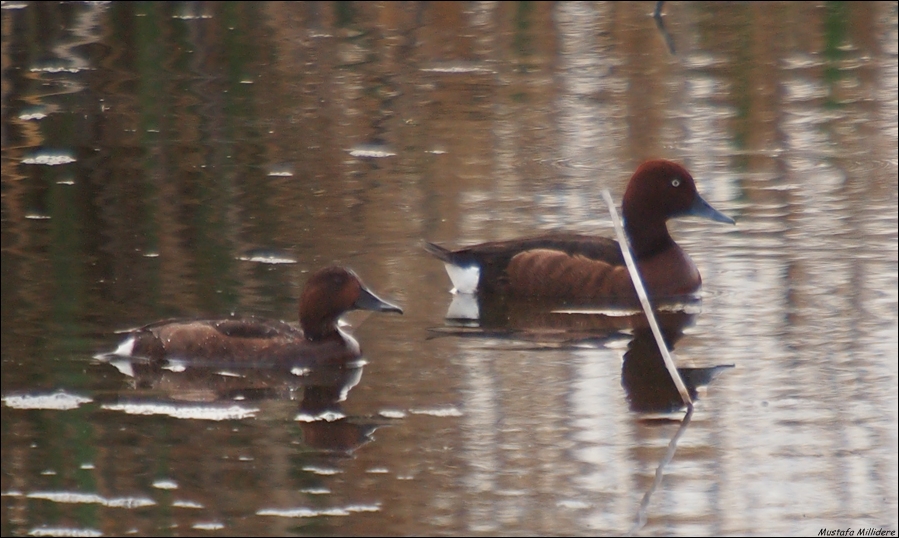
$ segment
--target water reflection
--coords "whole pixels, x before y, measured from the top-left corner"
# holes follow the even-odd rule
[[[551,302],[513,299],[497,295],[456,293],[447,311],[445,326],[430,329],[434,336],[501,339],[518,344],[517,349],[581,349],[605,345],[618,340],[628,340],[621,367],[621,383],[632,411],[640,413],[670,413],[683,409],[684,403],[666,367],[661,353],[644,314],[629,310],[581,307],[576,310]],[[673,353],[676,344],[683,337],[685,329],[695,324],[702,303],[697,299],[666,303],[654,312],[669,351]],[[708,385],[727,368],[734,368],[734,363],[705,367],[679,367],[678,371],[692,399],[697,399],[699,389]]]
[[[416,245],[423,239],[489,241],[560,229],[583,234],[609,228],[598,191],[624,192],[622,182],[637,163],[660,156],[689,164],[708,199],[741,222],[733,231],[679,222],[676,237],[704,275],[704,311],[675,343],[681,362],[735,363],[701,403],[647,515],[646,534],[817,534],[822,527],[896,527],[897,183],[897,14],[895,2],[667,2],[662,11],[676,55],[651,17],[653,3],[418,2],[90,3],[2,3],[2,397],[2,534],[194,534],[211,530],[235,535],[610,534],[625,532],[677,425],[632,411],[623,385],[626,348],[644,346],[633,328],[572,334],[546,327],[537,342],[446,337],[425,340],[426,329],[442,323],[445,275]],[[326,263],[350,264],[409,308],[402,322],[372,320],[357,333],[370,360],[360,381],[337,407],[350,418],[401,417],[351,456],[310,448],[298,420],[300,402],[280,393],[234,401],[176,401],[159,389],[123,389],[121,374],[89,357],[112,342],[108,329],[173,316],[200,316],[235,311],[293,320],[302,274]],[[174,414],[220,407],[248,417],[223,420],[138,416],[107,407],[152,395]],[[146,497],[158,504],[131,510],[120,505]]]
[[[666,367],[661,353],[654,337],[644,318],[633,329],[633,336],[624,355],[622,366],[622,384],[632,411],[644,413],[669,413],[683,408],[683,401]],[[697,400],[698,389],[708,385],[723,371],[735,366],[732,364],[707,367],[681,367],[677,369],[693,401]],[[696,316],[680,312],[656,315],[664,339],[669,350],[673,351],[676,343],[683,337],[685,328],[694,324]]]
[[[220,420],[256,417],[260,411],[258,404],[266,400],[288,400],[296,403],[297,413],[294,419],[301,429],[303,442],[307,449],[347,454],[371,440],[371,435],[386,420],[369,416],[347,416],[341,407],[350,390],[361,381],[365,360],[345,361],[341,363],[289,369],[270,366],[256,366],[236,365],[232,362],[219,364],[208,362],[202,364],[102,355],[98,359],[111,365],[129,378],[129,391],[118,394],[110,401],[102,401],[102,408],[132,414],[162,414],[184,418]]]
[[[715,451],[707,438],[708,418],[700,418],[699,434],[686,435],[694,412],[683,413],[684,404],[668,372],[643,313],[605,308],[562,309],[559,305],[479,295],[455,294],[442,326],[430,329],[433,338],[459,340],[460,361],[464,361],[471,395],[466,410],[466,448],[475,464],[466,477],[475,503],[471,508],[473,530],[496,533],[501,527],[488,524],[488,513],[524,514],[532,504],[542,502],[548,486],[536,478],[516,478],[521,458],[556,452],[567,464],[559,464],[558,474],[572,476],[552,490],[561,523],[578,516],[590,526],[627,527],[637,533],[668,500],[653,501],[671,468],[695,465],[696,451]],[[699,301],[666,304],[654,312],[671,351],[699,317]],[[703,388],[733,364],[704,367],[679,367],[679,372],[694,402]],[[630,480],[632,489],[644,498],[633,508],[617,491]],[[724,402],[716,401],[700,407],[714,416]],[[638,470],[630,471],[617,465],[622,461],[638,461]],[[680,438],[688,438],[688,449],[675,458]],[[477,318],[459,316],[473,303]],[[511,404],[519,399],[529,402],[523,408]],[[622,407],[631,410],[630,416],[614,412]],[[573,486],[580,494],[571,496]]]

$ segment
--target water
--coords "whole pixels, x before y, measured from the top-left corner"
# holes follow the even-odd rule
[[[2,231],[2,534],[395,535],[816,534],[822,529],[897,528],[897,340],[897,191],[897,15],[895,3],[665,3],[664,35],[650,16],[654,3],[480,3],[3,4]],[[671,224],[672,234],[697,263],[704,280],[702,307],[674,324],[679,367],[719,369],[670,453],[682,413],[657,413],[671,406],[642,331],[627,330],[627,321],[521,311],[491,331],[451,324],[444,318],[452,299],[443,266],[420,248],[424,238],[451,246],[555,230],[612,235],[601,189],[620,199],[630,172],[653,156],[681,161],[693,174],[704,198],[739,223],[735,227],[687,218]],[[406,315],[350,315],[367,362],[345,370],[296,375],[106,363],[93,357],[118,345],[116,331],[171,316],[221,316],[234,312],[294,321],[300,289],[311,271],[333,263],[351,266],[378,295],[403,306]]]

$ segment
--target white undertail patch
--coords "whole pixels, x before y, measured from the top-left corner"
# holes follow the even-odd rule
[[[476,263],[466,267],[454,265],[449,263],[445,263],[445,267],[448,275],[453,283],[454,287],[451,293],[463,293],[472,294],[476,292],[478,286],[480,275],[480,268]]]
[[[124,357],[128,357],[132,356],[133,351],[136,337],[135,336],[131,336],[121,343],[112,354]]]

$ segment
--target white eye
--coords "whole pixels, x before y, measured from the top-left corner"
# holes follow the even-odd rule
[[[679,187],[680,183],[681,185],[681,180],[678,178],[673,178],[671,181],[671,185],[674,187]]]

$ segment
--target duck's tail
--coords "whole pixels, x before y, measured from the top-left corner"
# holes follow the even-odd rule
[[[453,263],[452,255],[452,251],[445,248],[429,241],[425,241],[422,246],[429,253],[441,260],[448,263]]]
[[[477,261],[473,258],[469,256],[464,256],[433,243],[427,241],[423,243],[423,248],[428,252],[444,262],[446,270],[454,286],[452,293],[474,293],[477,289],[480,278],[480,267]]]

